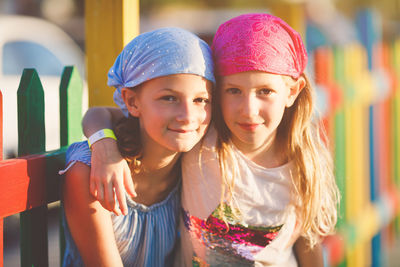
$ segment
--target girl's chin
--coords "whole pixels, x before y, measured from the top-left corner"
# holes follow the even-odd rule
[[[190,151],[196,144],[194,144],[192,145],[179,147],[176,151],[177,152],[181,153]]]
[[[190,142],[192,143],[181,144],[177,144],[169,146],[169,150],[173,151],[174,152],[182,153],[183,152],[187,152],[191,150],[198,142]]]

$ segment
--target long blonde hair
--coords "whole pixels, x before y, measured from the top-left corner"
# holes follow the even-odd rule
[[[333,161],[327,145],[322,140],[320,136],[324,134],[318,122],[312,120],[313,110],[313,92],[309,81],[305,74],[301,74],[306,82],[305,86],[301,91],[293,105],[285,110],[282,120],[277,129],[276,140],[286,148],[287,158],[295,163],[297,174],[291,179],[294,186],[294,200],[297,206],[297,214],[301,224],[301,233],[309,242],[310,247],[314,246],[322,237],[333,233],[337,219],[337,210],[339,202],[339,193],[333,172]],[[218,133],[217,144],[216,144],[219,163],[223,182],[220,207],[225,207],[224,202],[228,201],[229,205],[235,206],[233,194],[234,182],[234,177],[228,178],[227,169],[231,170],[233,165],[232,150],[230,143],[231,134],[223,119],[220,107],[220,90],[216,90],[214,105],[214,123]],[[222,208],[219,215],[226,221],[226,216]]]

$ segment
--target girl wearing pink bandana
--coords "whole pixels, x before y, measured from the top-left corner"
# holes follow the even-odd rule
[[[203,140],[190,151],[184,154],[182,160],[182,215],[180,227],[181,241],[181,265],[186,266],[283,266],[287,267],[302,265],[301,255],[297,260],[292,247],[299,235],[310,249],[320,242],[321,238],[333,232],[336,222],[339,195],[332,169],[332,161],[328,149],[321,140],[318,125],[312,120],[313,108],[313,90],[304,72],[307,62],[307,55],[300,35],[281,19],[268,14],[246,14],[234,18],[221,25],[216,32],[212,45],[217,81],[216,93],[213,97],[213,123]]]

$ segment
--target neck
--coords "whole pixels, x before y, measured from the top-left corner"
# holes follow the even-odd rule
[[[142,165],[142,170],[147,173],[156,172],[165,169],[169,169],[173,167],[180,155],[180,153],[176,151],[171,150],[155,141],[141,128],[141,140],[143,148],[142,151],[141,163]]]
[[[139,173],[133,174],[133,180],[137,196],[132,199],[137,202],[148,206],[161,201],[165,199],[171,191],[176,185],[179,180],[180,174],[180,164],[178,164],[179,157],[179,153],[175,153],[173,156],[160,158],[152,155],[148,157],[144,156],[142,160],[142,167]],[[156,162],[156,164],[151,162]]]
[[[259,165],[266,168],[271,168],[278,167],[286,163],[287,159],[284,147],[280,145],[276,138],[275,134],[269,138],[265,140],[262,145],[258,146],[246,146],[240,145],[240,141],[235,143],[233,138],[232,140],[237,149],[241,151],[247,158]]]
[[[133,198],[136,202],[149,205],[162,201],[171,191],[176,185],[180,176],[180,164],[178,164],[180,153],[166,150],[156,146],[152,148],[148,146],[144,145],[143,154],[142,158],[140,159],[141,163],[141,167],[139,172],[133,175],[133,180],[137,197]]]
[[[150,154],[143,153],[143,156],[141,160],[143,172],[146,173],[158,173],[161,171],[171,170],[175,165],[181,154],[176,152],[174,153],[162,155],[156,155],[154,152]]]

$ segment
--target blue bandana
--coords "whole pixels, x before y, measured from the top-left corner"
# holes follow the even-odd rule
[[[121,89],[127,87],[134,87],[144,82],[158,77],[175,74],[193,74],[201,76],[215,83],[215,79],[213,73],[213,64],[211,51],[208,45],[202,40],[195,35],[185,30],[177,28],[163,28],[156,30],[141,34],[135,38],[128,44],[124,48],[109,71],[108,76],[108,85],[117,89],[114,93],[114,101],[122,110],[125,116],[129,114],[121,95]]]

